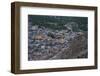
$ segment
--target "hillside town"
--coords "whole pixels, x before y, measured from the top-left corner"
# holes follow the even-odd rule
[[[63,25],[64,27],[65,28],[61,30],[55,29],[56,30],[47,27],[36,24],[32,24],[30,21],[28,24],[28,59],[29,61],[36,60],[46,60],[61,59],[69,59],[82,58],[86,58],[88,57],[87,42],[88,42],[87,31],[83,31],[79,29],[78,28],[78,24],[75,22],[69,22]]]

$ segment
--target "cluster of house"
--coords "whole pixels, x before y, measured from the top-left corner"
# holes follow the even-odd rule
[[[76,45],[71,46],[71,44],[75,44],[73,43],[75,39],[76,38],[77,38],[76,42],[78,43],[82,43],[81,42],[83,38],[83,44],[80,45],[81,47],[81,45],[83,46],[78,49],[79,50],[83,49],[81,48],[84,47],[88,47],[84,45],[86,45],[86,38],[84,37],[84,33],[82,32],[73,32],[72,28],[70,27],[66,28],[66,30],[54,30],[47,28],[46,28],[42,26],[29,24],[28,29],[28,59],[31,60],[41,60],[56,59],[66,59],[71,58],[71,56],[72,55],[73,55],[72,58],[73,56],[75,57],[77,57],[76,53],[75,56],[74,55],[74,54],[72,54],[72,51],[74,51],[74,48],[71,52],[71,47],[72,49]],[[67,27],[66,24],[65,26]],[[70,56],[69,55],[67,54],[70,54]],[[77,45],[76,47],[78,47]]]

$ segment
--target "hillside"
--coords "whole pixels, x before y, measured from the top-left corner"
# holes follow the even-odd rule
[[[29,16],[28,31],[28,59],[29,61],[34,60],[44,60],[61,59],[68,59],[83,58],[87,58],[88,56],[87,44],[88,40],[87,35],[87,18],[81,17],[83,18],[77,17],[62,17],[54,16],[56,17],[48,16]]]

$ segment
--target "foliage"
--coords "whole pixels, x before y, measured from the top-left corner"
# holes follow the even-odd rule
[[[78,28],[76,28],[76,30],[79,29],[77,30],[87,31],[88,27],[87,29],[88,22],[88,18],[86,17],[79,17],[65,16],[52,16],[38,15],[28,15],[28,20],[30,23],[31,21],[33,25],[37,25],[42,26],[56,30],[55,29],[61,30],[66,28],[65,27],[64,25],[70,22],[76,22],[78,24]],[[74,29],[75,29],[75,28],[74,27]]]

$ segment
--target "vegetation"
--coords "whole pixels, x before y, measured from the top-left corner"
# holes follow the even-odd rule
[[[78,30],[87,31],[88,29],[87,28],[88,22],[88,18],[86,17],[79,17],[65,16],[50,16],[36,15],[29,15],[28,18],[30,23],[31,21],[33,25],[37,25],[42,26],[49,28],[51,28],[55,30],[56,29],[60,30],[65,29],[66,29],[64,25],[65,25],[70,22],[76,22],[78,25]],[[74,29],[75,29],[75,28],[74,27]]]

